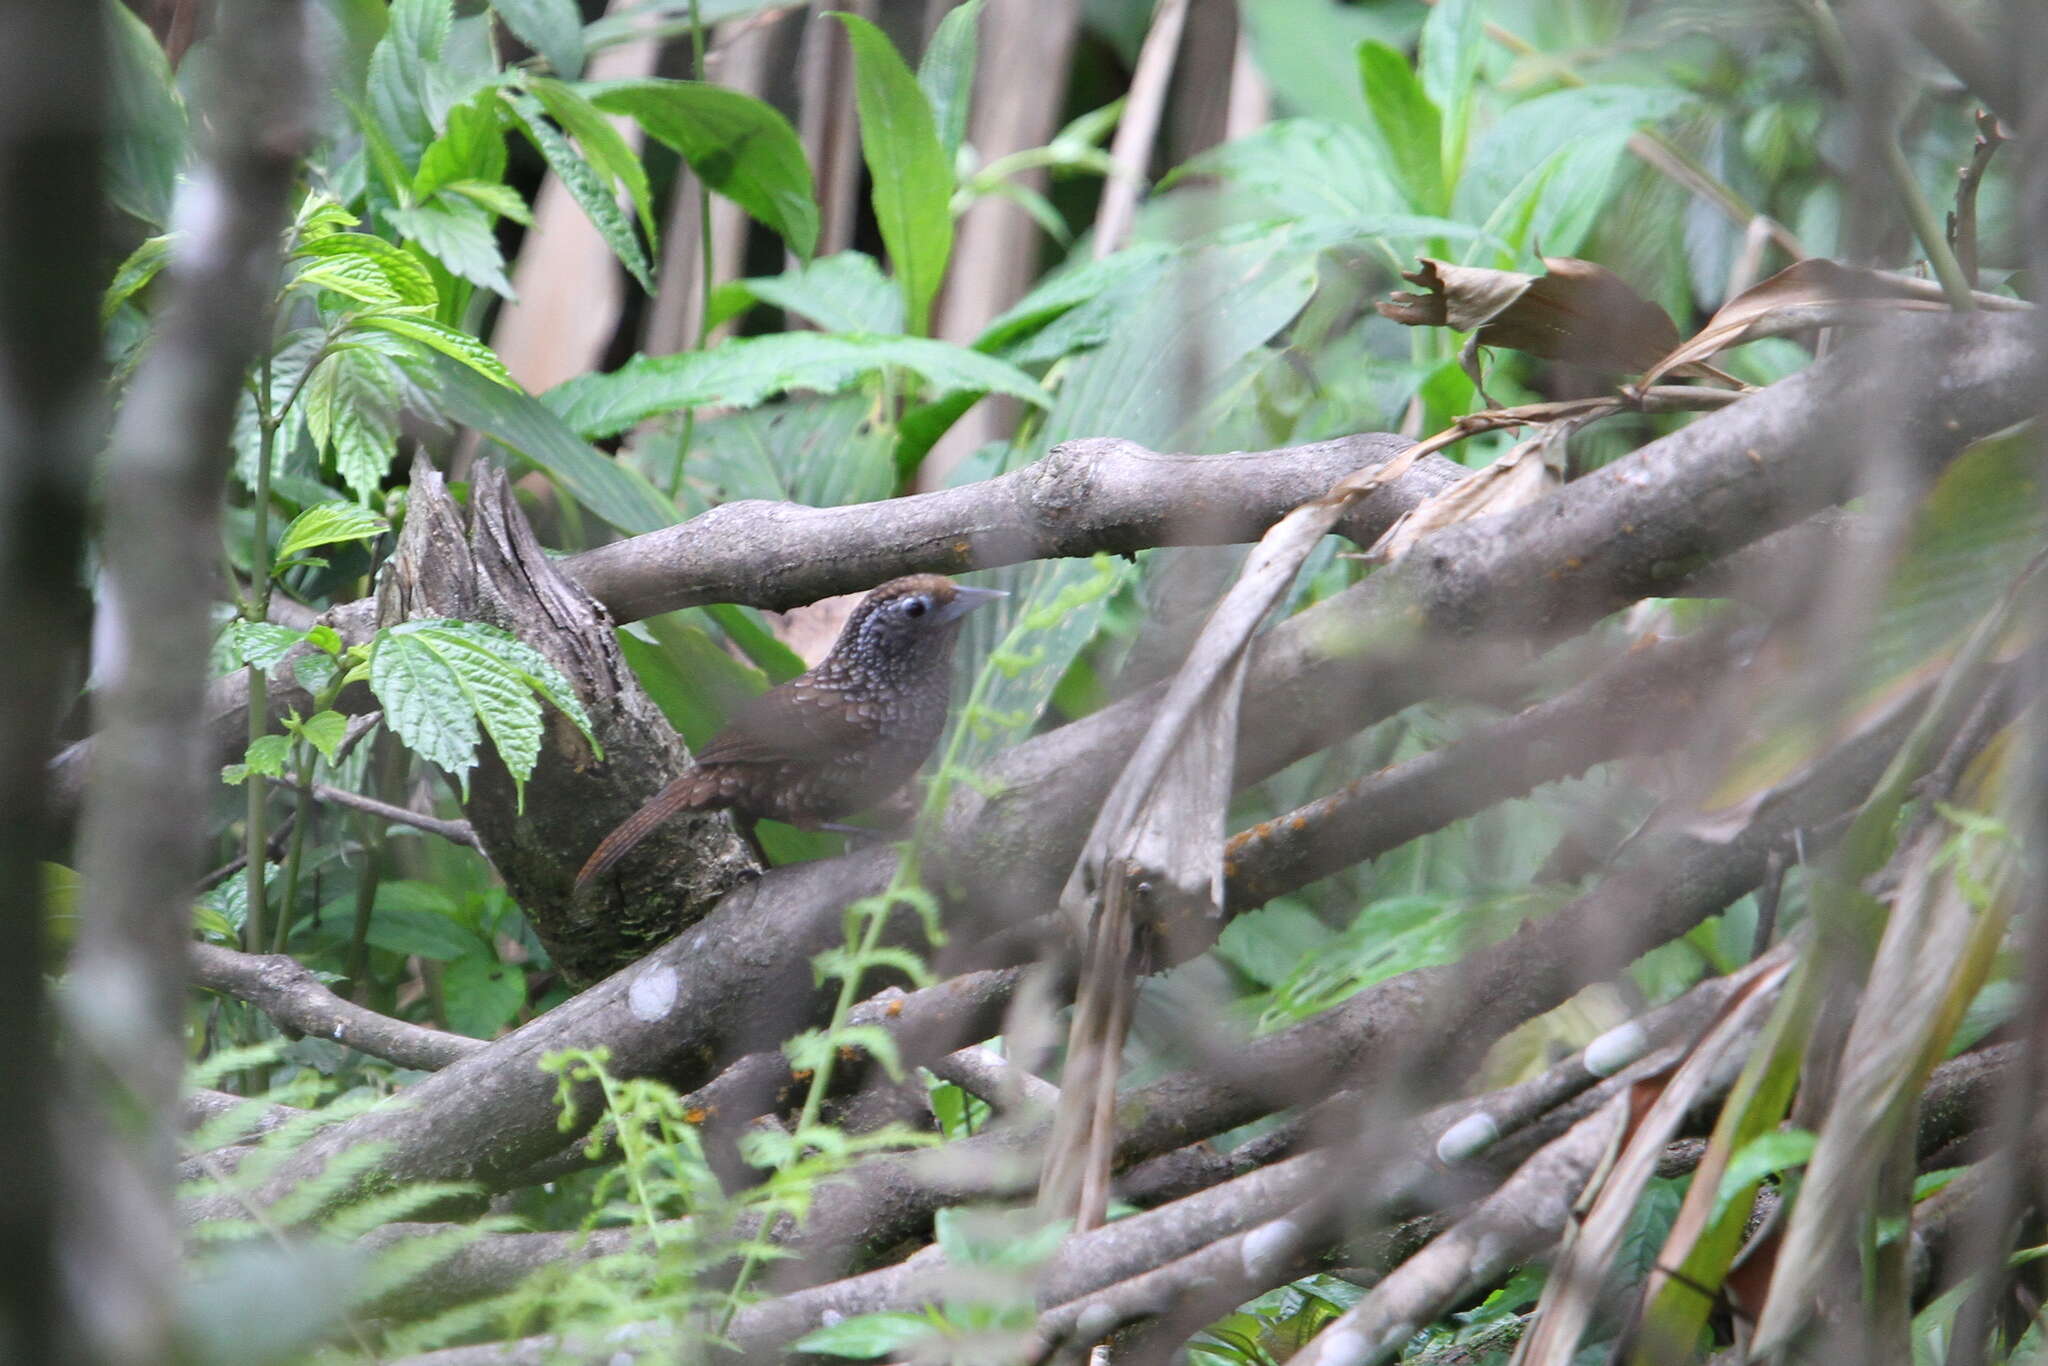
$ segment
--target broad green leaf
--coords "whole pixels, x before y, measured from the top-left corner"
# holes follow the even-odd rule
[[[878,418],[870,396],[856,392],[831,397],[797,396],[697,422],[678,498],[691,516],[715,504],[749,498],[791,501],[821,507],[879,500],[894,493],[893,430]],[[666,432],[648,445],[651,454],[681,439],[681,432]],[[652,468],[663,468],[657,453]]]
[[[277,424],[274,441],[273,482],[296,450],[303,427],[305,404],[301,382],[309,367],[321,361],[330,346],[324,328],[306,327],[289,332],[271,359],[271,417]],[[256,394],[246,387],[238,399],[233,442],[236,454],[236,476],[247,488],[254,489],[261,452],[261,435]]]
[[[648,694],[692,749],[700,747],[719,731],[734,708],[767,687],[765,675],[738,660],[687,612],[665,614],[624,627],[617,633],[622,652]]]
[[[1358,89],[1355,52],[1366,38],[1401,46],[1413,40],[1415,7],[1404,5],[1356,5],[1337,0],[1248,0],[1239,9],[1250,48],[1283,113],[1309,115],[1366,129],[1370,119]]]
[[[527,204],[517,191],[506,185],[474,180],[460,180],[450,182],[441,188],[444,195],[457,195],[476,203],[487,210],[530,228],[534,221]]]
[[[447,962],[454,962],[486,952],[487,947],[476,933],[454,920],[430,911],[398,906],[384,906],[385,892],[381,886],[366,938],[374,947],[407,956],[416,956]]]
[[[783,237],[799,258],[808,259],[816,246],[818,215],[811,172],[798,137],[785,118],[770,105],[739,92],[696,82],[639,79],[584,86],[596,108],[634,118],[650,136],[678,152],[708,187],[739,204],[746,212]]]
[[[437,115],[449,105],[447,79],[440,60],[453,30],[453,0],[393,0],[387,31],[371,54],[366,85],[367,100],[382,134],[402,164],[408,168],[416,165],[421,152],[436,137]]]
[[[1806,1164],[1812,1156],[1819,1137],[1811,1131],[1802,1129],[1783,1129],[1763,1133],[1752,1139],[1735,1152],[1722,1173],[1711,1217],[1718,1220],[1737,1197],[1751,1190],[1765,1178]]]
[[[239,785],[251,776],[280,777],[285,775],[291,749],[291,738],[282,734],[271,734],[260,737],[249,744],[242,763],[229,766],[223,771],[223,780],[233,785]]]
[[[469,334],[422,316],[389,312],[359,314],[354,320],[354,326],[382,331],[417,342],[457,362],[474,373],[503,387],[516,390],[517,385],[490,347]]]
[[[542,401],[489,380],[470,367],[443,358],[428,374],[436,418],[475,428],[508,451],[548,474],[565,492],[623,534],[639,534],[671,525],[679,519],[674,504],[629,467],[599,452],[577,436]]]
[[[333,232],[301,242],[293,255],[308,262],[297,277],[367,303],[389,303],[430,310],[438,305],[438,294],[428,270],[412,254],[376,235],[352,232]]]
[[[638,357],[610,374],[577,377],[549,391],[543,398],[578,434],[593,438],[614,434],[658,414],[704,405],[747,407],[783,390],[800,389],[831,394],[889,366],[917,373],[937,390],[960,389],[1002,393],[1044,408],[1049,400],[1038,382],[1012,365],[966,349],[925,338],[797,333],[731,340],[708,351]]]
[[[755,303],[765,303],[799,315],[825,331],[888,334],[903,331],[903,299],[870,256],[854,250],[800,264],[780,275],[731,281],[714,291],[709,320],[711,327],[740,314]]]
[[[305,638],[305,632],[274,623],[237,620],[229,624],[223,633],[222,649],[226,656],[239,665],[251,665],[267,671]]]
[[[1561,90],[1522,102],[1492,124],[1473,144],[1454,195],[1454,216],[1469,222],[1482,222],[1529,174],[1561,149],[1619,130],[1626,132],[1670,116],[1695,101],[1684,91],[1663,87],[1610,85]],[[1553,251],[1546,239],[1543,249]]]
[[[545,58],[555,73],[566,79],[573,79],[580,74],[584,58],[582,15],[575,0],[492,0],[492,8],[508,28],[525,43]]]
[[[1482,7],[1478,0],[1439,0],[1424,23],[1418,51],[1421,84],[1442,117],[1441,164],[1444,184],[1456,184],[1462,163],[1473,100],[1473,85],[1484,43]]]
[[[954,185],[950,161],[936,128],[932,108],[917,81],[882,31],[858,16],[842,13],[835,15],[846,27],[855,62],[855,90],[864,159],[871,175],[873,208],[896,277],[904,292],[908,330],[920,336],[928,331],[931,305],[944,275],[954,236],[950,203]]]
[[[609,119],[582,94],[558,80],[533,77],[526,85],[560,127],[573,137],[592,166],[606,182],[608,189],[623,186],[632,202],[648,243],[655,244],[657,233],[647,175],[638,154]]]
[[[504,127],[506,120],[502,102],[495,89],[485,89],[449,110],[443,130],[423,151],[411,187],[414,200],[424,201],[442,187],[463,181],[477,181],[494,184],[503,180],[507,163]]]
[[[964,140],[977,61],[977,24],[984,0],[967,0],[951,9],[940,22],[927,45],[916,77],[926,96],[941,143],[950,164]]]
[[[189,157],[187,115],[167,59],[148,27],[126,5],[111,2],[98,5],[108,25],[111,46],[106,98],[110,99],[109,134],[106,146],[107,194],[120,209],[155,228],[168,224],[175,179]]]
[[[1360,74],[1366,100],[1373,117],[1373,127],[1412,209],[1421,213],[1442,213],[1447,207],[1445,171],[1442,159],[1442,122],[1440,112],[1402,54],[1381,42],[1368,41],[1359,47]]]
[[[1319,214],[1378,216],[1403,197],[1398,169],[1384,145],[1354,126],[1315,119],[1278,120],[1198,155],[1162,178],[1158,187],[1163,193],[1194,177],[1216,177],[1232,189],[1230,210],[1298,218]]]
[[[120,306],[149,284],[169,262],[173,237],[168,233],[147,238],[119,266],[102,299],[101,312],[102,323],[110,318]]]
[[[568,190],[615,255],[650,295],[655,289],[645,250],[631,223],[620,208],[605,178],[547,118],[542,105],[530,95],[507,94],[506,98],[520,124],[564,187]]]
[[[277,550],[277,560],[284,561],[306,550],[324,545],[370,538],[381,534],[389,528],[384,519],[356,505],[340,502],[330,502],[308,508],[296,517],[287,529]]]
[[[418,205],[388,210],[392,225],[438,260],[453,275],[509,299],[514,297],[489,212],[470,199],[438,192],[433,200]]]
[[[1623,128],[1591,136],[1563,147],[1535,167],[1497,206],[1466,254],[1466,264],[1495,260],[1504,268],[1511,268],[1539,251],[1546,256],[1573,256],[1605,208],[1630,131]]]
[[[330,763],[335,760],[340,745],[347,735],[348,723],[344,716],[331,710],[321,710],[303,721],[287,721],[287,726],[290,731],[306,740]]]
[[[495,961],[477,953],[453,960],[442,976],[442,990],[446,1005],[446,1022],[450,1030],[476,1038],[491,1039],[515,1019],[526,998],[525,975],[514,966]]]

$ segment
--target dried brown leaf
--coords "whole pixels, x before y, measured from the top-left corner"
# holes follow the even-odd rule
[[[1937,283],[1895,273],[1849,266],[1821,258],[1810,258],[1793,264],[1727,302],[1699,333],[1671,350],[1645,370],[1640,384],[1647,386],[1674,369],[1703,360],[1729,348],[1751,340],[1829,326],[1867,324],[1882,315],[1900,311],[1947,311],[1950,307]],[[1981,308],[2010,311],[2027,308],[2025,302],[1979,292],[1973,296]]]
[[[1461,479],[1401,515],[1368,551],[1368,555],[1389,563],[1399,560],[1423,537],[1445,527],[1487,515],[1511,511],[1536,501],[1560,485],[1563,479],[1546,457],[1549,449],[1556,445],[1555,429],[1547,429],[1541,434],[1516,446],[1489,465]]]
[[[1443,326],[1472,333],[1472,344],[1509,348],[1610,373],[1634,373],[1658,361],[1679,343],[1679,332],[1668,315],[1602,266],[1575,258],[1544,258],[1546,273],[1540,276],[1452,264],[1424,257],[1417,271],[1403,275],[1424,293],[1399,293],[1376,306],[1383,315],[1403,324]]]

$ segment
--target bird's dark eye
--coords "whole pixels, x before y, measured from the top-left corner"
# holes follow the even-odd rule
[[[904,603],[903,611],[908,617],[919,617],[924,615],[928,607],[927,601],[922,597],[912,597]]]

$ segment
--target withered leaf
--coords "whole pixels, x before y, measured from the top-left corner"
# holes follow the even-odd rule
[[[1679,343],[1678,330],[1668,315],[1602,266],[1578,258],[1543,258],[1547,273],[1539,276],[1422,259],[1418,270],[1403,276],[1425,292],[1396,294],[1376,306],[1384,316],[1409,326],[1444,326],[1471,333],[1474,345],[1503,347],[1610,373],[1633,373],[1657,362]]]
[[[1562,446],[1554,429],[1546,429],[1542,434],[1522,442],[1490,464],[1464,477],[1402,514],[1369,549],[1368,556],[1391,563],[1400,559],[1423,537],[1442,528],[1490,514],[1512,511],[1537,500],[1562,484],[1561,477],[1546,458],[1553,446]]]
[[[1696,335],[1673,348],[1645,370],[1640,384],[1647,387],[1672,370],[1695,363],[1747,341],[1822,327],[1866,323],[1881,315],[1899,311],[1947,311],[1950,306],[1937,283],[1896,273],[1845,265],[1823,258],[1801,260],[1729,300]],[[1980,292],[1972,296],[1981,308],[2010,311],[2030,307],[2022,301]]]

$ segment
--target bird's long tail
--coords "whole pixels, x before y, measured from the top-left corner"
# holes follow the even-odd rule
[[[712,803],[717,787],[700,771],[692,770],[673,780],[631,816],[611,831],[593,851],[577,875],[576,885],[579,890],[611,869],[660,824],[681,811],[701,808]]]

